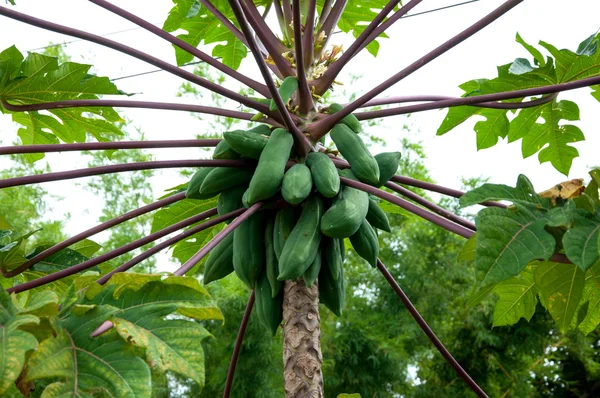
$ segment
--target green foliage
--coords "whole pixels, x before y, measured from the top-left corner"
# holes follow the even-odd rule
[[[568,175],[574,158],[579,156],[577,149],[570,144],[584,140],[583,132],[576,126],[565,121],[579,121],[579,107],[572,101],[554,99],[546,104],[519,110],[517,114],[509,120],[508,115],[516,111],[472,107],[464,106],[451,108],[438,130],[438,135],[443,135],[473,116],[483,116],[486,120],[475,123],[478,150],[495,146],[500,138],[507,138],[509,143],[520,140],[524,159],[537,153],[540,163],[549,162],[561,173]],[[528,59],[518,58],[512,63],[498,67],[498,77],[493,79],[478,79],[467,82],[460,86],[465,92],[463,96],[472,96],[530,88],[573,81],[600,74],[600,54],[597,50],[597,45],[600,35],[593,35],[580,44],[576,52],[566,49],[559,49],[543,41],[539,43],[550,55],[545,59],[538,49],[528,44],[517,34],[517,40],[534,58],[533,67]],[[507,102],[519,102],[523,100],[508,100]]]
[[[0,53],[0,97],[11,104],[24,105],[66,100],[87,99],[95,99],[104,94],[120,95],[125,94],[110,82],[108,78],[95,76],[88,73],[91,66],[69,62],[59,63],[57,58],[30,52],[25,59],[16,47],[12,46]],[[34,111],[21,113],[12,113],[13,120],[23,126],[18,133],[23,144],[52,144],[61,141],[69,143],[86,141],[86,134],[89,134],[99,141],[106,141],[122,135],[121,130],[113,123],[122,121],[120,117],[112,108],[96,107],[83,107],[79,108],[60,108],[49,110],[51,116]],[[30,162],[43,158],[42,154],[28,155]],[[0,105],[0,111],[7,114],[11,112]]]

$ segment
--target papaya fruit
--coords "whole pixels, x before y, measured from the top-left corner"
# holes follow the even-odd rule
[[[339,239],[326,237],[323,237],[321,247],[321,251],[324,259],[327,263],[332,276],[335,281],[339,277],[340,271],[343,265],[343,259],[341,251],[343,246],[343,239]]]
[[[201,194],[200,192],[200,188],[207,175],[215,168],[200,168],[192,177],[188,185],[186,192],[186,198],[191,199],[207,199],[215,196],[219,193]]]
[[[253,174],[253,170],[244,168],[226,167],[219,167],[213,169],[204,179],[200,188],[200,194],[204,195],[215,194],[215,195],[227,189],[246,183],[251,180]]]
[[[292,76],[287,76],[283,81],[278,89],[278,91],[285,105],[287,102],[298,88],[298,82],[297,78]],[[271,98],[269,107],[270,111],[274,111],[278,109],[276,102]]]
[[[286,207],[278,211],[276,215],[273,234],[273,244],[277,260],[279,260],[285,243],[289,237],[297,221],[297,210],[292,207]]]
[[[340,273],[337,279],[333,279],[331,272],[326,261],[323,261],[319,275],[319,282],[318,286],[319,290],[319,301],[332,311],[336,316],[341,317],[345,299],[345,285],[343,268],[340,269]]]
[[[217,210],[219,215],[223,215],[233,211],[239,209],[243,206],[242,201],[242,197],[247,188],[247,185],[238,185],[240,186],[233,187],[223,191],[219,196],[217,203]],[[229,223],[233,220],[227,220],[226,223]]]
[[[359,229],[349,238],[355,251],[373,267],[376,267],[376,263],[379,252],[379,246],[377,234],[373,228],[366,219],[364,219]]]
[[[366,220],[370,223],[372,227],[389,232],[391,232],[390,224],[386,214],[383,210],[379,205],[377,200],[369,198],[369,204],[368,211],[366,216]]]
[[[379,165],[359,136],[354,133],[350,128],[343,124],[336,124],[331,131],[331,137],[339,151],[350,164],[352,172],[359,180],[369,184],[378,184],[380,177]]]
[[[234,270],[239,279],[252,289],[254,288],[257,276],[264,267],[265,261],[265,248],[263,240],[264,235],[262,213],[256,213],[240,224],[233,232],[233,262]]]
[[[305,163],[310,169],[315,187],[320,194],[327,198],[331,198],[337,195],[340,189],[340,179],[335,165],[329,157],[323,153],[319,152],[311,152],[306,158]]]
[[[343,118],[340,122],[344,124],[354,131],[357,134],[361,132],[361,127],[360,122],[355,115],[349,114]],[[344,108],[341,104],[333,103],[328,107],[328,114],[332,114],[342,110]]]
[[[305,200],[308,197],[312,190],[312,178],[310,169],[306,165],[298,163],[291,167],[284,175],[282,183],[282,196],[289,204],[298,204]]]
[[[217,145],[214,150],[213,155],[213,159],[240,159],[241,155],[232,148],[226,140],[221,140]]]
[[[270,127],[268,125],[264,124],[259,124],[259,125],[248,130],[248,132],[250,132],[261,135],[270,136],[272,131]]]
[[[274,240],[275,214],[269,214],[266,221],[264,238],[265,248],[265,262],[267,278],[271,287],[272,297],[274,298],[280,291],[282,286],[282,282],[277,280],[277,277],[279,273],[277,256],[275,255]]]
[[[354,234],[359,228],[368,211],[369,203],[369,198],[367,193],[347,186],[344,186],[338,195],[334,198],[332,206],[325,212],[321,220],[320,227],[324,235],[334,238],[345,238]],[[344,175],[351,175],[351,171],[347,170]]]
[[[233,234],[229,234],[217,245],[213,249],[210,253],[204,265],[204,274],[203,283],[207,284],[213,281],[221,279],[225,277],[234,271],[233,262]]]
[[[264,272],[259,275],[256,285],[255,294],[255,300],[256,310],[260,323],[268,329],[273,337],[275,336],[280,325],[283,320],[283,291],[279,292],[275,297],[272,297],[271,292],[271,287],[265,272]]]
[[[286,163],[287,163],[293,144],[293,138],[290,132],[283,129],[275,129],[273,132],[261,154],[256,168],[251,178],[247,194],[247,204],[252,205],[261,200],[269,198],[275,194],[280,188],[284,176]]]
[[[302,276],[306,286],[311,287],[317,279],[320,271],[322,260],[321,251],[322,250],[318,249],[317,254],[311,265],[309,267],[303,274]]]
[[[401,156],[401,152],[385,152],[375,155],[374,157],[378,165],[379,171],[380,172],[379,181],[377,187],[383,186],[386,183],[395,175],[398,169]]]
[[[278,280],[295,280],[301,276],[310,266],[313,262],[317,254],[321,238],[321,233],[319,228],[319,224],[323,211],[324,206],[321,198],[316,195],[311,195],[308,200],[304,203],[301,215],[284,245],[279,260],[279,272]]]
[[[224,132],[224,138],[225,140],[235,152],[252,159],[259,159],[262,152],[269,138],[267,136],[246,131],[238,130]]]

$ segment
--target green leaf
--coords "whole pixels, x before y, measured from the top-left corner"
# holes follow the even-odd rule
[[[487,119],[486,120],[477,122],[474,127],[477,137],[477,150],[489,148],[497,144],[499,138],[506,138],[509,126],[509,122],[506,115],[508,111],[501,111],[489,109],[484,109],[477,114],[484,117]]]
[[[472,261],[475,259],[476,241],[477,235],[476,233],[468,239],[459,253],[457,259],[459,261]]]
[[[583,292],[585,280],[585,274],[579,267],[573,264],[566,264],[550,262],[539,262],[534,273],[534,277],[536,285],[542,298],[542,302],[549,312],[556,323],[561,333],[567,332],[571,327],[573,319],[580,302]]]
[[[342,393],[337,396],[337,398],[361,398],[361,395],[357,393],[347,394],[349,393]]]
[[[5,218],[1,215],[0,216],[0,230],[11,230],[12,228],[12,227]]]
[[[466,106],[455,107],[449,108],[448,112],[437,131],[436,135],[443,135],[450,131],[470,118],[471,116],[476,115],[483,111],[483,108],[472,107]]]
[[[564,235],[562,240],[565,252],[570,261],[577,265],[584,271],[600,259],[599,246],[600,232],[600,214],[597,212],[593,215],[586,211],[581,210],[576,213],[574,220],[574,224]]]
[[[186,262],[190,258],[212,239],[220,231],[225,227],[221,224],[209,228],[193,235],[186,239],[179,242],[173,246],[173,257],[177,259],[182,264]],[[200,271],[200,267],[208,257],[207,255],[186,274],[191,276],[196,275]]]
[[[479,212],[476,219],[477,232],[477,243],[475,259],[475,265],[478,270],[483,273],[482,284],[487,284],[500,282],[520,273],[529,262],[538,259],[548,259],[554,253],[555,245],[554,237],[543,228],[549,223],[544,213],[539,211],[530,211],[520,206],[507,209],[495,208],[486,208]]]
[[[503,326],[516,324],[522,317],[529,321],[535,312],[537,301],[537,290],[534,280],[534,271],[532,267],[528,267],[516,277],[514,277],[499,283],[493,287],[493,292],[498,295],[493,317],[493,326]]]
[[[385,0],[366,0],[362,1],[354,0],[349,0],[346,5],[337,25],[340,30],[346,33],[351,32],[355,39],[364,31],[367,26],[377,15],[379,11],[386,6],[388,2]],[[369,52],[374,56],[376,56],[379,48],[379,43],[375,41],[366,47]],[[379,37],[386,37],[388,36],[382,33]]]
[[[59,297],[54,291],[48,290],[32,293],[28,298],[27,304],[21,313],[34,315],[38,317],[48,317],[56,315],[58,312]]]
[[[0,266],[6,270],[10,271],[16,268],[28,260],[25,257],[25,245],[28,238],[40,230],[36,230],[28,233],[13,240],[9,244],[0,247]]]
[[[97,243],[93,241],[88,239],[83,240],[78,242],[68,247],[68,248],[77,252],[86,257],[91,257],[103,247]]]
[[[538,49],[537,49],[533,46],[525,42],[519,34],[518,32],[516,35],[516,41],[524,47],[534,58],[537,64],[543,67],[545,65],[545,61],[544,57]]]
[[[581,332],[587,335],[595,329],[600,322],[600,260],[588,269],[585,278],[584,287],[581,301],[581,305],[588,303],[588,310],[583,320],[579,323],[578,328]]]
[[[48,273],[56,272],[83,262],[89,260],[89,258],[74,250],[67,248],[65,248],[37,263],[30,270]],[[32,258],[52,246],[53,245],[43,245],[35,248],[34,251],[27,255],[28,259]],[[96,267],[89,269],[98,271],[100,270]]]
[[[474,306],[478,304],[490,294],[493,290],[496,284],[489,284],[485,286],[476,290],[471,294],[467,303],[467,309],[473,308]]]
[[[28,351],[36,349],[38,345],[36,338],[31,334],[18,329],[21,326],[32,324],[38,324],[39,320],[35,315],[18,314],[18,310],[12,303],[9,295],[4,289],[0,288],[0,395],[7,391],[12,384],[19,376],[23,368],[25,361],[25,356]]]
[[[155,213],[153,219],[151,233],[153,233],[172,225],[178,222],[215,207],[217,203],[217,197],[205,200],[201,200],[185,199],[177,202],[170,206],[163,208]]]
[[[541,198],[536,192],[531,182],[526,176],[521,174],[518,177],[515,188],[501,184],[494,184],[486,183],[464,194],[460,199],[460,206],[465,207],[489,201],[507,200],[513,203],[520,203],[525,205],[529,204],[533,204],[540,208],[546,209],[550,207],[550,200],[546,198]]]

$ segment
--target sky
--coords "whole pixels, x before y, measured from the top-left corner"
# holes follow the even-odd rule
[[[457,85],[475,78],[493,78],[496,74],[496,66],[508,63],[518,57],[529,57],[528,53],[514,40],[517,32],[532,45],[543,39],[560,48],[576,49],[579,43],[600,28],[600,3],[594,0],[527,0],[482,31],[383,93],[381,96],[428,94],[459,96],[462,92]],[[477,119],[470,120],[446,135],[437,138],[435,134],[447,111],[435,110],[410,115],[387,118],[375,131],[387,144],[386,149],[375,147],[374,152],[397,150],[403,137],[422,142],[427,154],[426,164],[436,182],[459,189],[462,177],[488,177],[492,182],[514,185],[519,173],[527,173],[538,192],[567,179],[548,163],[540,165],[535,155],[527,159],[521,157],[520,142],[509,144],[502,140],[493,148],[477,152],[473,127]],[[481,0],[474,3],[401,20],[386,32],[391,38],[380,40],[381,46],[377,59],[365,52],[352,60],[346,72],[338,80],[348,82],[350,74],[363,76],[350,89],[362,94],[479,19],[503,3],[497,0]],[[171,45],[134,25],[87,1],[63,0],[59,2],[43,0],[17,0],[17,11],[102,35],[125,30],[109,37],[173,63],[176,59]],[[121,112],[143,131],[146,139],[190,139],[197,133],[211,131],[210,116],[201,121],[184,112],[127,109]],[[65,198],[52,202],[53,212],[47,217],[61,219],[63,213],[70,212],[73,217],[66,227],[66,233],[73,234],[95,225],[102,206],[93,195],[81,188],[86,179],[43,184],[50,193]],[[600,104],[591,97],[589,88],[561,94],[559,98],[575,101],[580,107],[582,120],[576,123],[586,135],[586,142],[574,144],[581,156],[575,160],[569,178],[586,178],[589,168],[600,164],[595,152],[600,146]],[[96,74],[113,78],[154,70],[153,66],[98,45],[78,41],[66,46],[65,50],[75,62],[93,63]],[[191,103],[192,99],[176,97],[182,80],[164,72],[117,81],[118,87],[126,92],[137,93],[135,100]],[[0,16],[0,50],[15,44],[23,52],[43,47],[50,42],[72,41],[76,39],[43,30]],[[130,0],[118,4],[160,27],[173,3],[166,0]],[[47,159],[54,171],[85,167],[86,162],[75,153],[47,155]],[[157,173],[152,182],[157,198],[163,190],[185,181],[173,171]],[[169,149],[154,153],[157,160],[184,158],[192,159],[207,156],[197,149]],[[0,115],[0,140],[5,146],[16,140],[17,126],[5,115]],[[461,1],[425,0],[411,12],[415,13],[455,4]],[[242,63],[241,71],[257,79],[261,78],[251,56]],[[347,48],[352,41],[350,35],[338,34],[331,40]],[[201,103],[209,104],[211,95],[207,94]],[[7,167],[7,161],[0,159],[0,167]],[[403,129],[404,124],[410,126],[410,133]],[[224,83],[235,90],[236,84]]]

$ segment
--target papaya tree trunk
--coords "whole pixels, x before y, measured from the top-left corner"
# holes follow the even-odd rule
[[[284,384],[286,398],[323,398],[322,356],[320,344],[320,327],[318,281],[313,284],[310,288],[306,286],[303,279],[296,281],[285,281],[284,291],[283,314],[284,329],[283,340]]]

